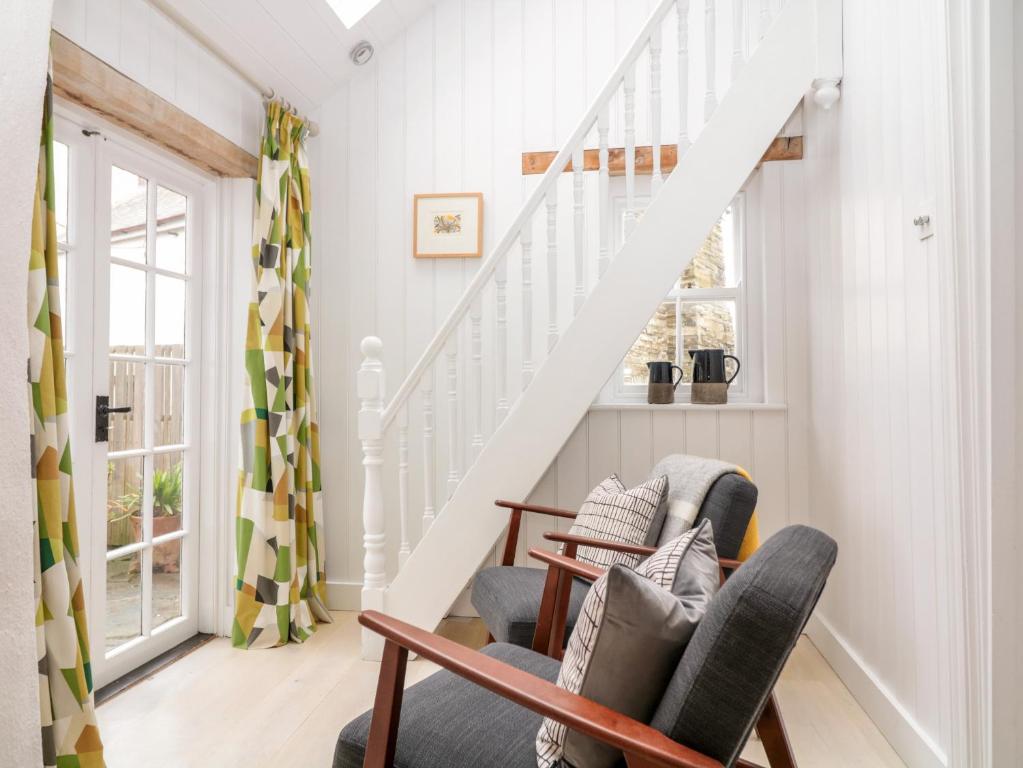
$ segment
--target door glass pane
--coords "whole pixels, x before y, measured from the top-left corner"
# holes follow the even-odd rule
[[[152,626],[156,628],[166,622],[181,615],[181,539],[175,539],[153,547],[153,603]]]
[[[107,459],[107,551],[141,541],[142,537],[143,473],[144,457],[136,457]]]
[[[154,446],[176,445],[183,443],[183,423],[184,419],[183,408],[184,403],[183,392],[184,367],[180,365],[169,365],[159,364],[154,366],[154,401],[155,407]]]
[[[647,362],[658,361],[676,362],[676,305],[674,300],[662,303],[625,358],[623,366],[624,384],[647,384],[649,379]]]
[[[67,145],[54,141],[54,190],[57,233],[58,243],[68,243],[68,201],[69,179],[69,153]]]
[[[113,452],[140,448],[144,447],[144,407],[145,363],[111,360],[109,364],[110,369],[109,386],[109,407],[132,407],[129,413],[109,413],[109,432],[108,451]]]
[[[689,350],[704,349],[724,349],[725,353],[734,355],[736,348],[736,311],[735,302],[730,300],[721,301],[683,302],[681,308],[683,351],[681,365],[685,374],[683,381],[692,383],[692,360],[688,354]],[[726,364],[726,375],[731,376],[735,369],[734,362],[729,360]]]
[[[156,354],[161,357],[182,358],[185,353],[185,280],[158,275],[155,278],[155,336]]]
[[[735,232],[734,207],[729,207],[713,228],[692,261],[687,265],[677,285],[680,289],[735,287],[738,282],[737,246]]]
[[[105,641],[105,649],[109,651],[141,635],[142,602],[141,571],[142,556],[140,551],[135,553],[108,561],[107,566]]]
[[[68,254],[62,250],[58,252],[58,287],[62,329],[64,338],[64,346],[66,350],[70,350],[70,335],[68,325],[67,302],[67,266]]]
[[[112,167],[111,174],[111,257],[142,263],[146,261],[148,181],[144,178],[116,167]]]
[[[184,273],[186,265],[186,214],[187,202],[185,196],[163,187],[157,187],[157,208],[156,267]]]
[[[183,456],[181,452],[154,455],[153,496],[153,538],[182,529],[183,485]]]
[[[110,264],[110,320],[109,337],[110,351],[113,353],[141,355],[145,353],[146,306],[146,275],[144,271],[127,266]]]

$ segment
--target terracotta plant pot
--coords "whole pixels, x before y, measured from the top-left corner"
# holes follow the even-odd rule
[[[179,572],[180,558],[180,547],[166,546],[153,548],[153,566],[154,572],[175,573]],[[175,514],[168,516],[157,516],[153,518],[153,534],[154,538],[179,530],[180,526],[180,516]],[[140,541],[142,537],[142,516],[132,515],[131,520],[135,541]]]

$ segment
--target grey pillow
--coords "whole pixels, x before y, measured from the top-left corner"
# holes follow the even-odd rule
[[[634,571],[616,564],[593,585],[584,602],[559,672],[558,685],[642,722],[650,721],[685,647],[718,587],[718,565],[710,523],[704,523],[665,545]],[[620,751],[578,733],[553,720],[544,719],[537,737],[538,767],[552,768],[562,761],[578,768],[613,768],[622,758]]]

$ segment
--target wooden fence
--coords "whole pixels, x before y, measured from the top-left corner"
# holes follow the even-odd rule
[[[109,394],[111,407],[132,406],[132,412],[125,414],[111,414],[108,448],[111,452],[144,447],[144,430],[147,419],[152,419],[155,447],[182,443],[184,438],[184,365],[179,365],[117,360],[110,362]],[[142,492],[143,457],[108,460],[107,486],[108,550],[135,541],[130,516],[138,510],[133,496]],[[169,471],[182,460],[180,452],[154,456],[154,471]],[[153,365],[153,414],[147,414],[145,404],[145,365]],[[182,345],[161,345],[156,348],[157,357],[183,358]],[[116,346],[109,349],[112,354],[129,355],[145,355],[144,346]]]

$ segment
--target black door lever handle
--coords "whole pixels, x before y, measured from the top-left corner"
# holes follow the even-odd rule
[[[99,413],[103,414],[118,413],[128,413],[133,410],[131,406],[115,407],[111,407],[107,405],[99,405],[97,409]]]
[[[107,442],[109,438],[109,414],[114,413],[129,413],[134,409],[130,406],[110,407],[108,396],[97,396],[96,401],[95,424],[95,442]]]

